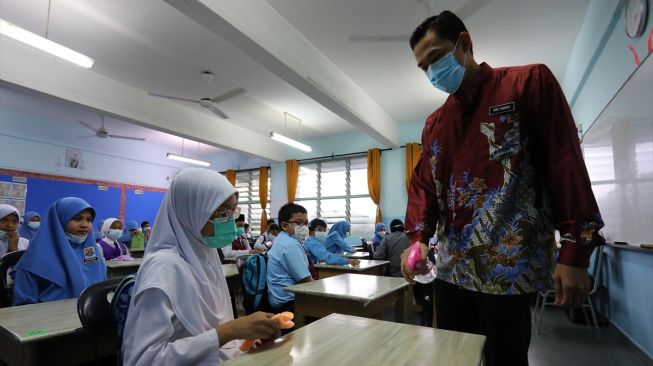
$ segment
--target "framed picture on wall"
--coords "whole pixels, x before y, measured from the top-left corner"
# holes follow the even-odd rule
[[[0,198],[7,198],[11,197],[11,189],[12,183],[8,182],[0,182]]]
[[[20,213],[21,216],[24,215],[25,211],[25,205],[26,201],[24,200],[11,200],[11,205],[17,208]]]
[[[72,149],[66,149],[66,167],[78,169],[82,167],[81,166],[82,152],[78,150]]]
[[[11,205],[11,200],[7,198],[0,198],[0,204],[4,204]]]
[[[20,199],[24,200],[26,198],[27,184],[13,183],[11,193],[11,198],[16,199]]]

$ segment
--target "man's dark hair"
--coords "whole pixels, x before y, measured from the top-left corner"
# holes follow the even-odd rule
[[[397,231],[404,231],[404,225],[402,221],[398,219],[393,219],[395,220],[392,220],[390,225],[391,233],[393,233]]]
[[[276,221],[273,219],[268,219],[266,223],[268,227],[269,226],[273,224],[276,224]]]
[[[318,228],[316,227],[324,227],[325,229],[327,228],[327,224],[324,220],[317,218],[311,221],[309,225],[309,231],[314,231]]]
[[[141,224],[141,228],[145,227],[145,225],[150,225],[149,221],[143,221]]]
[[[277,231],[281,231],[280,226],[275,223],[271,223],[267,228],[267,230],[268,232],[276,230]]]
[[[456,43],[461,32],[466,32],[468,31],[461,19],[449,10],[441,12],[440,14],[428,18],[421,23],[413,32],[409,41],[411,49],[414,49],[416,44],[430,31],[433,31],[439,38]],[[473,54],[471,47],[469,51]]]
[[[244,228],[245,230],[249,229],[250,225],[247,223],[244,224]]]
[[[239,217],[234,220],[237,222],[243,222],[245,221],[245,217],[244,214],[241,214],[238,216]]]
[[[303,206],[293,203],[288,203],[280,208],[278,215],[278,219],[280,223],[284,222],[288,223],[294,214],[298,213],[302,213],[307,214],[306,210]]]

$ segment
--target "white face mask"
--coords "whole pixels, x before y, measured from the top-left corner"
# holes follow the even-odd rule
[[[107,237],[112,240],[117,240],[121,238],[123,234],[123,230],[117,229],[110,229],[108,232],[108,233]]]
[[[299,226],[295,226],[295,233],[292,237],[300,241],[303,241],[308,236],[309,232],[308,226],[306,225],[303,225]]]
[[[35,222],[31,221],[27,223],[27,226],[34,230],[35,230],[39,228],[41,224],[40,222]]]
[[[326,232],[322,231],[316,231],[314,235],[315,238],[321,241],[322,241],[326,238],[327,234]]]
[[[138,229],[137,227],[137,231],[139,232],[143,232],[143,229],[139,227]]]
[[[378,233],[380,237],[384,237],[386,234],[386,232],[384,231],[379,231]]]

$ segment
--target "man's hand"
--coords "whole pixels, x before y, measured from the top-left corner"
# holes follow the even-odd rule
[[[553,278],[555,293],[555,304],[561,306],[568,308],[574,308],[582,305],[585,301],[590,288],[590,281],[586,268],[575,267],[558,263],[556,266]]]
[[[415,284],[414,275],[425,274],[428,272],[428,268],[426,262],[429,251],[429,247],[425,244],[420,242],[420,246],[421,260],[415,267],[414,271],[411,271],[408,267],[407,263],[407,259],[411,249],[411,246],[402,252],[401,259],[401,270],[402,274],[406,280],[412,284]]]

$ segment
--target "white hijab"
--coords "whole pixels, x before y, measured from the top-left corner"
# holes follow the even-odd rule
[[[158,212],[146,250],[143,262],[139,269],[134,291],[134,299],[146,289],[155,288],[160,289],[167,295],[178,319],[191,334],[197,335],[233,319],[233,315],[228,288],[217,251],[205,245],[202,238],[201,230],[216,209],[237,191],[221,174],[211,170],[198,168],[188,168],[183,170],[174,178]]]
[[[6,204],[0,204],[0,219],[1,219],[13,213],[19,218],[20,218],[20,214],[16,207]],[[0,239],[0,256],[4,255],[7,252],[8,248],[8,238],[5,236],[4,238]]]
[[[103,240],[109,244],[112,244],[116,241],[108,237],[108,234],[112,224],[116,221],[120,221],[116,218],[108,218],[103,221],[101,228],[101,232],[103,236],[102,240]]]

